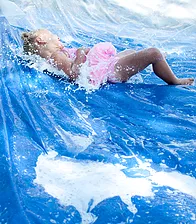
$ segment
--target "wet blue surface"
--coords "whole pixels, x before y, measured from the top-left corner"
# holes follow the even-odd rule
[[[77,86],[57,79],[27,66],[25,61],[15,54],[12,49],[21,49],[20,35],[24,28],[11,26],[4,17],[0,17],[0,135],[0,174],[1,178],[0,191],[1,204],[0,209],[0,223],[51,223],[51,219],[58,223],[63,223],[67,216],[67,223],[81,223],[81,217],[78,211],[72,206],[62,207],[56,199],[44,192],[42,188],[33,184],[35,177],[35,166],[39,155],[53,149],[63,156],[74,157],[78,160],[84,160],[102,161],[106,163],[121,163],[127,168],[126,175],[132,177],[130,168],[136,166],[137,162],[135,158],[127,159],[121,159],[123,155],[128,156],[133,155],[142,161],[150,159],[152,168],[158,171],[163,169],[160,164],[168,165],[167,171],[175,170],[192,177],[196,177],[196,166],[195,162],[196,156],[195,144],[196,134],[196,86],[168,86],[154,76],[148,76],[148,71],[144,71],[144,84],[109,84],[88,95],[84,90],[77,90]],[[97,205],[91,212],[97,216],[96,224],[117,223],[163,223],[195,223],[191,215],[196,213],[196,199],[191,196],[180,192],[174,195],[169,194],[167,190],[173,190],[169,187],[156,187],[155,197],[151,198],[135,196],[130,199],[135,205],[138,211],[135,215],[128,210],[126,205],[118,196],[106,199]],[[98,134],[93,137],[93,142],[83,152],[73,144],[73,148],[68,146],[56,130],[57,126],[71,133],[87,136],[92,133],[92,128]],[[182,76],[185,71],[195,77],[196,58],[189,58],[188,54],[179,55],[171,54],[167,60],[175,72]],[[121,41],[128,41],[129,48],[143,48],[139,43],[134,43],[131,38],[124,40],[122,37]],[[110,39],[120,51],[123,47],[118,47],[119,39],[110,35]],[[87,32],[82,37],[87,43],[90,38]],[[89,115],[83,120],[76,112],[76,108],[80,115]],[[109,150],[103,152],[102,145],[106,145]],[[73,42],[71,46],[77,46],[77,42]]]

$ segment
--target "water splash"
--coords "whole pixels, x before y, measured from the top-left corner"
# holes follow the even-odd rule
[[[127,177],[122,170],[127,168],[121,165],[90,161],[79,161],[65,157],[59,157],[56,151],[50,151],[47,156],[43,154],[38,157],[37,164],[35,168],[36,176],[34,183],[42,186],[47,193],[58,199],[60,204],[65,206],[72,205],[79,211],[82,217],[83,223],[88,223],[95,221],[96,217],[89,213],[89,202],[91,205],[90,209],[92,210],[97,204],[105,199],[116,196],[120,196],[123,202],[128,205],[128,209],[134,214],[136,214],[137,210],[135,206],[131,201],[131,197],[137,195],[137,196],[152,197],[154,196],[153,190],[153,186],[168,186],[174,189],[174,191],[179,191],[190,195],[196,198],[196,193],[195,189],[196,183],[196,179],[176,172],[157,172],[151,168],[149,163],[139,163],[139,166],[133,169],[135,173],[140,173],[141,170],[146,170],[148,174],[147,176],[131,178]]]

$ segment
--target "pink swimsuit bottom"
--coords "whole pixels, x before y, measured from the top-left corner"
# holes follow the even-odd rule
[[[99,43],[93,46],[87,55],[87,60],[86,62],[90,68],[89,82],[94,85],[99,85],[104,83],[107,82],[116,83],[120,81],[115,77],[114,71],[115,65],[117,63],[118,59],[115,47],[109,42],[102,42],[104,43]],[[75,48],[65,48],[65,51],[68,53],[70,58],[74,60],[76,56],[75,55],[77,49]]]

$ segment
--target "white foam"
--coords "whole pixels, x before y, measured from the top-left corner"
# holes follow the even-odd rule
[[[16,53],[17,55],[23,59],[23,60],[28,61],[26,64],[29,68],[34,68],[34,69],[39,71],[42,72],[45,70],[46,70],[51,73],[51,76],[53,73],[57,76],[61,78],[68,78],[68,77],[61,69],[61,71],[56,68],[50,64],[43,58],[42,58],[38,55],[27,55],[22,52],[22,49],[21,51]],[[17,50],[19,49],[15,49],[15,51]],[[12,50],[14,50],[13,48]]]
[[[89,93],[94,91],[100,88],[100,84],[94,85],[89,81],[91,74],[90,76],[91,71],[91,67],[88,66],[88,62],[86,61],[82,66],[80,70],[80,74],[76,82],[79,86],[79,88],[84,89]]]
[[[91,209],[104,199],[113,197],[119,195],[124,202],[128,205],[129,210],[135,213],[137,212],[136,208],[131,202],[131,198],[133,195],[148,196],[153,196],[151,183],[148,180],[140,178],[129,178],[120,170],[124,167],[120,165],[106,164],[99,162],[88,161],[82,162],[77,162],[76,160],[70,159],[64,157],[56,158],[57,152],[52,151],[47,155],[40,155],[37,162],[36,173],[36,178],[34,182],[43,186],[46,192],[58,199],[61,204],[66,206],[69,205],[73,205],[79,211],[82,216],[83,221],[85,220],[89,220],[89,214],[87,214],[88,204],[92,198],[94,200]]]
[[[86,212],[97,205],[97,204],[105,199],[116,196],[120,196],[123,202],[127,204],[129,210],[135,214],[138,211],[131,201],[131,197],[135,195],[142,196],[154,196],[152,189],[153,185],[164,186],[169,186],[184,193],[189,194],[196,198],[195,185],[196,187],[196,181],[194,178],[175,172],[157,172],[151,168],[149,163],[140,163],[139,166],[134,169],[134,171],[139,173],[141,169],[146,169],[150,175],[138,178],[129,178],[122,172],[123,166],[118,164],[117,165],[91,161],[79,161],[65,157],[58,157],[56,151],[50,151],[47,156],[43,154],[38,157],[37,165],[35,169],[36,173],[36,178],[33,183],[41,185],[47,193],[58,199],[60,204],[67,206],[68,205],[73,205],[80,213],[85,224],[96,219],[93,215]],[[93,205],[89,208],[89,202],[93,199]]]
[[[156,172],[151,178],[151,180],[160,186],[168,186],[173,188],[181,192],[191,195],[196,198],[196,180],[193,178],[189,176],[183,175],[177,172],[169,172],[171,173],[163,172]]]

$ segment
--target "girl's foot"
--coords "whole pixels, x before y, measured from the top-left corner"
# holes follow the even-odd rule
[[[176,83],[173,84],[175,85],[189,85],[193,84],[194,80],[193,78],[178,78],[176,82]]]

